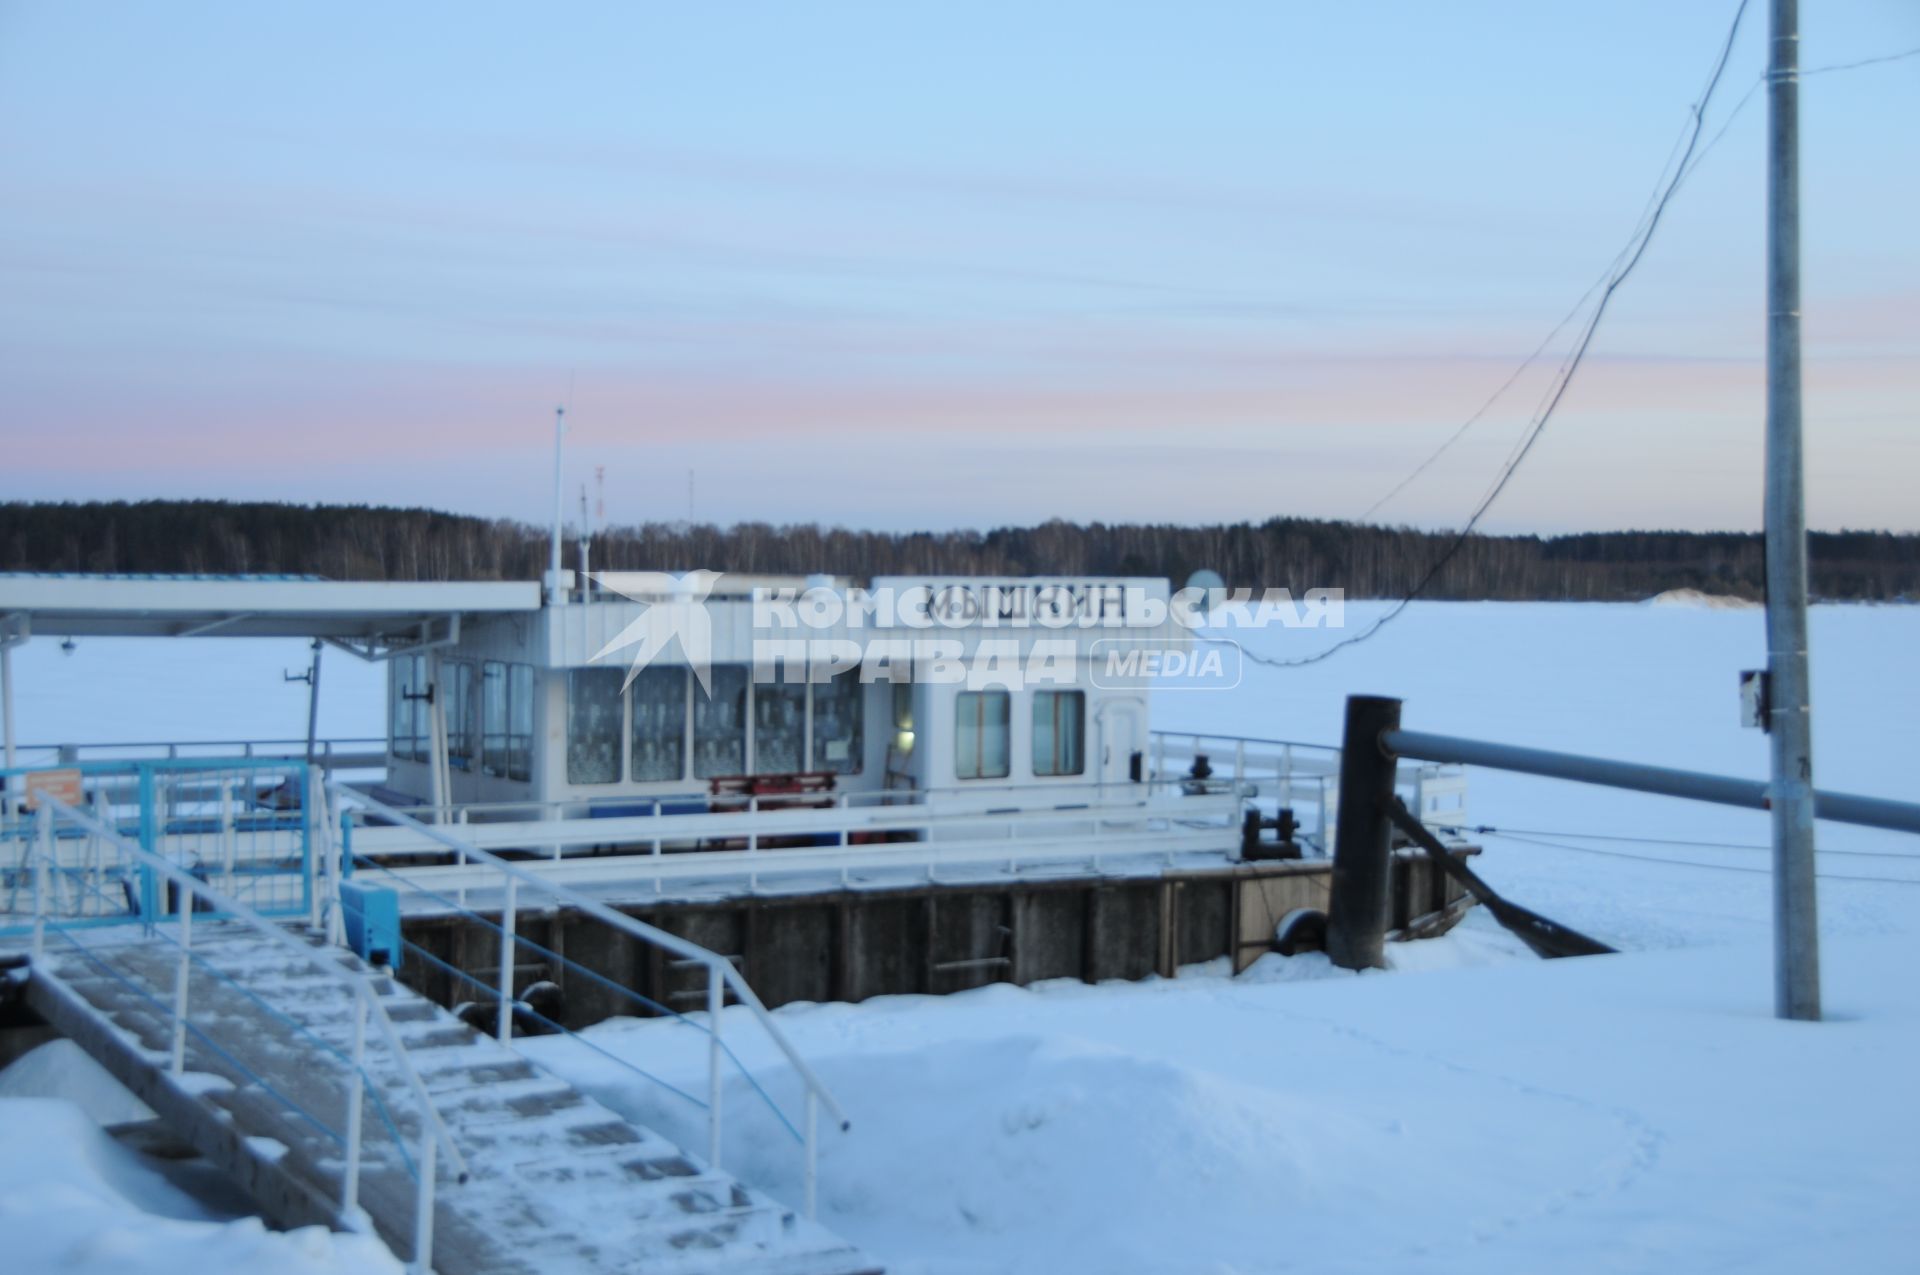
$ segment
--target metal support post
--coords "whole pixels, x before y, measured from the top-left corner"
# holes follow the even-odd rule
[[[724,1003],[724,983],[718,964],[709,966],[709,983],[707,999],[710,1038],[709,1053],[709,1082],[708,1089],[709,1115],[708,1160],[711,1168],[717,1172],[721,1165],[722,1046],[721,1037],[721,1013]]]
[[[432,1268],[437,1141],[433,1118],[429,1116],[422,1119],[416,1165],[419,1175],[416,1189],[414,1251],[410,1269],[418,1275],[430,1275]]]
[[[1394,797],[1395,763],[1381,742],[1382,734],[1399,726],[1401,700],[1386,697],[1350,696],[1348,700],[1341,758],[1338,817],[1327,928],[1327,953],[1335,965],[1354,970],[1385,967],[1385,936],[1391,912],[1391,824],[1387,810]]]
[[[176,891],[176,905],[179,911],[179,955],[176,968],[172,1011],[173,1015],[170,1070],[176,1077],[184,1073],[191,965],[191,946],[196,897],[182,885]]]
[[[44,957],[44,940],[46,924],[46,909],[49,903],[47,880],[48,865],[52,858],[54,850],[51,806],[43,803],[35,813],[36,825],[35,837],[37,853],[34,858],[32,881],[34,920],[31,951],[34,959],[39,960]]]
[[[509,1043],[512,1033],[512,1018],[517,912],[517,879],[509,876],[506,880],[501,926],[499,962],[499,996],[496,1029],[496,1039],[503,1044]]]
[[[357,1202],[362,1141],[362,1121],[365,1081],[364,1061],[368,1007],[366,996],[358,994],[355,998],[355,1014],[349,1080],[346,1157],[342,1196],[343,1213],[351,1217],[359,1207]]]

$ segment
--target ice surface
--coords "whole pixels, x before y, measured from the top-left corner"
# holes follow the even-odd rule
[[[1906,1092],[1920,1044],[1920,986],[1909,976],[1920,904],[1920,844],[1888,833],[1821,827],[1827,1024],[1782,1024],[1771,1019],[1764,815],[1475,771],[1470,819],[1531,838],[1487,835],[1479,870],[1518,901],[1629,950],[1621,956],[1542,964],[1477,913],[1448,938],[1394,949],[1396,973],[1346,975],[1316,956],[1266,959],[1236,980],[1211,964],[1177,980],[1094,987],[1068,983],[780,1010],[780,1023],[848,1108],[854,1129],[824,1134],[821,1221],[903,1275],[974,1272],[1637,1271],[1910,1270],[1920,1245],[1920,1106]],[[1738,727],[1737,672],[1765,663],[1761,612],[1669,599],[1663,605],[1419,604],[1371,641],[1310,669],[1249,668],[1239,693],[1158,693],[1157,727],[1335,742],[1347,692],[1403,695],[1410,727],[1757,777],[1765,772],[1765,738]],[[29,1217],[54,1237],[26,1270],[375,1270],[332,1251],[296,1257],[319,1240],[156,1220],[71,1166],[65,1149],[90,1131],[17,1118],[0,1106],[0,1181],[0,1218]],[[1812,615],[1817,781],[1828,787],[1911,799],[1920,740],[1920,609],[1818,606]],[[94,692],[36,641],[33,703],[34,734],[99,739],[110,722],[162,723],[138,676]],[[282,653],[192,673],[207,734],[298,734],[299,705],[265,704],[264,685],[302,655],[292,643]],[[705,1144],[702,1115],[578,1044],[542,1039],[528,1048],[597,1098],[694,1148]],[[726,1166],[795,1205],[802,1195],[800,1151],[737,1080],[727,1089]],[[594,1030],[594,1042],[693,1092],[704,1084],[704,1037],[671,1024],[621,1020]],[[800,1090],[744,1017],[728,1010],[727,1038],[792,1112]],[[380,688],[335,680],[329,664],[327,720],[352,733],[378,733]],[[1311,653],[1331,634],[1276,630],[1247,640],[1280,656]],[[48,1202],[79,1178],[88,1194],[64,1214]]]

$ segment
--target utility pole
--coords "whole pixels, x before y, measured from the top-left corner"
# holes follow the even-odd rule
[[[1773,859],[1776,1017],[1814,1022],[1821,1018],[1807,623],[1808,566],[1804,503],[1801,372],[1797,0],[1772,0],[1769,81],[1767,410],[1765,484],[1766,618],[1769,658],[1770,791]]]

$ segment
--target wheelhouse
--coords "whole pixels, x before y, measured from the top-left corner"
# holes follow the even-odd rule
[[[1184,648],[1186,633],[1167,616],[1168,582],[1154,579],[877,579],[864,589],[834,578],[656,577],[628,590],[570,591],[538,613],[475,617],[449,639],[393,654],[388,682],[387,789],[413,806],[469,808],[479,818],[526,809],[602,814],[645,803],[779,792],[937,790],[955,795],[1026,786],[1112,786],[1140,782],[1148,736],[1147,671],[1115,653]],[[661,640],[660,611],[695,620]]]

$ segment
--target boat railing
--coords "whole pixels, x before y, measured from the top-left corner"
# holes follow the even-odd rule
[[[1227,792],[1234,787],[1229,779],[1197,785],[1183,775],[1128,780],[1044,781],[1019,784],[979,782],[909,789],[830,789],[818,791],[715,795],[704,788],[674,793],[567,797],[563,799],[460,802],[443,805],[387,800],[391,807],[422,821],[462,823],[542,819],[587,818],[703,812],[714,814],[831,807],[847,809],[911,806],[960,810],[983,806],[1012,809],[1098,806],[1105,807],[1143,806],[1170,793]]]
[[[308,742],[304,737],[296,739],[248,739],[141,741],[80,743],[17,744],[14,758],[21,766],[36,769],[86,762],[154,760],[212,760],[239,757],[251,759],[308,759]],[[313,744],[313,763],[328,771],[375,769],[386,766],[388,741],[384,736],[317,739]]]
[[[774,879],[846,886],[904,875],[931,881],[957,875],[1012,874],[1050,869],[1127,870],[1199,853],[1229,859],[1240,847],[1242,798],[1232,785],[1142,781],[1129,801],[1096,802],[1067,790],[1028,790],[1024,799],[969,794],[966,802],[940,801],[938,791],[893,804],[861,799],[879,794],[846,793],[817,804],[776,804],[768,797],[737,810],[673,812],[666,801],[638,803],[638,813],[599,818],[557,817],[430,824],[401,809],[364,806],[342,817],[339,835],[352,860],[408,865],[463,907],[471,891],[487,890],[490,877],[421,827],[447,829],[463,843],[516,858],[548,879],[597,888],[757,888]]]
[[[1304,741],[1156,730],[1152,734],[1150,774],[1158,781],[1220,783],[1232,786],[1264,809],[1293,809],[1307,844],[1325,854],[1331,854],[1337,832],[1340,753],[1336,746]],[[1396,785],[1421,821],[1435,827],[1458,828],[1468,823],[1466,767],[1407,761],[1398,766]]]

